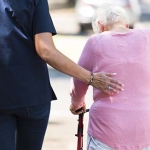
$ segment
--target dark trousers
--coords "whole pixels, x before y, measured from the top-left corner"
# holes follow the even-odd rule
[[[50,105],[52,104],[45,104],[43,105],[25,108],[8,110],[0,111],[0,150],[41,150],[48,122],[50,110]]]

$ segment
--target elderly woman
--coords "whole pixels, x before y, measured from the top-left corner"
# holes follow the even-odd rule
[[[97,9],[92,25],[93,25],[93,29],[96,33],[89,38],[84,48],[78,63],[81,66],[92,72],[114,72],[117,74],[114,78],[123,82],[124,84],[124,90],[118,94],[114,94],[108,95],[108,94],[93,88],[93,97],[94,101],[90,109],[89,115],[88,136],[87,150],[150,150],[150,29],[129,29],[127,16],[121,7],[104,4]],[[82,107],[85,112],[85,104],[84,100],[88,85],[73,78],[73,86],[70,92],[71,98],[71,102],[70,109],[73,114],[80,114],[76,110]],[[109,85],[107,90],[112,91],[112,87]]]

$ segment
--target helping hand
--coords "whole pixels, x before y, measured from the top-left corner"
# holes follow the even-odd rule
[[[110,95],[115,93],[119,93],[119,91],[123,91],[123,87],[124,85],[119,81],[115,79],[111,78],[112,77],[116,75],[116,73],[94,73],[94,79],[91,85],[96,88],[104,92],[105,93]]]

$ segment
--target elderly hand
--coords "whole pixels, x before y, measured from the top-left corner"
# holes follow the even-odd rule
[[[91,84],[91,85],[96,88],[107,94],[111,94],[110,95],[115,93],[119,93],[119,91],[123,91],[123,87],[124,85],[119,81],[115,79],[111,78],[112,77],[116,75],[116,73],[95,73],[93,74],[94,76],[93,80]]]
[[[70,110],[72,114],[77,115],[82,114],[80,113],[85,113],[86,111],[86,105],[84,104],[82,108],[77,109],[71,104],[70,106]]]

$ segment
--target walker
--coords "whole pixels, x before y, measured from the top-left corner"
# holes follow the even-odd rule
[[[77,144],[77,150],[83,150],[83,127],[84,127],[83,123],[84,113],[80,114],[78,116],[78,123],[77,134],[74,135],[78,137]],[[89,109],[86,109],[86,112],[89,112]]]

